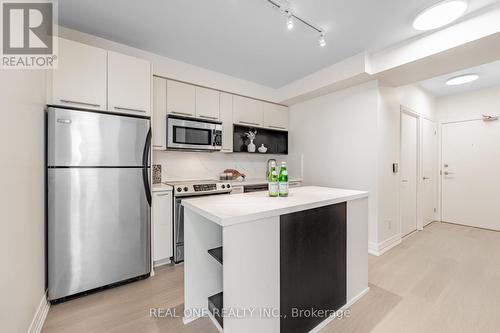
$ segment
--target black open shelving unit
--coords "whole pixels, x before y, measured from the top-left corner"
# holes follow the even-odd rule
[[[247,146],[249,142],[245,134],[247,132],[256,130],[257,134],[254,143],[256,146],[256,152],[251,154],[273,154],[275,155],[280,154],[284,155],[288,154],[288,132],[284,131],[258,128],[248,126],[234,125],[233,132],[233,152],[238,153],[248,153]],[[262,153],[258,152],[258,149],[263,143],[268,149],[266,153]]]

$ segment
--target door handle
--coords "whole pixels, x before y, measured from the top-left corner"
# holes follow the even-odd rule
[[[401,181],[404,183],[408,183],[408,180],[404,179]]]
[[[449,175],[454,173],[452,172],[450,172],[446,171],[445,170],[444,175]]]
[[[431,178],[429,177],[425,177],[424,175],[423,180],[428,180]]]

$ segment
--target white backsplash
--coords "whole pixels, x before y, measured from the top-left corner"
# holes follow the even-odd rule
[[[153,151],[153,164],[162,164],[162,182],[170,180],[216,179],[226,169],[235,169],[246,175],[247,179],[264,179],[268,159],[273,158],[279,162],[286,161],[288,165],[289,174],[291,178],[301,178],[301,157],[288,155],[267,155],[239,153],[228,154],[219,152],[193,152],[171,151]]]

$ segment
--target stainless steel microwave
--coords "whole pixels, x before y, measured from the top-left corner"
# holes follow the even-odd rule
[[[222,149],[222,122],[210,121],[179,117],[175,116],[167,116],[167,149],[179,149],[216,151]]]

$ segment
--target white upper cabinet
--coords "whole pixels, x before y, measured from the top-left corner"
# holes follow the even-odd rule
[[[115,112],[120,112],[146,115],[150,115],[151,93],[151,65],[148,61],[110,51],[108,51],[108,110]]]
[[[60,38],[59,41],[59,50],[58,67],[52,71],[52,104],[94,109],[101,110],[106,110],[106,79],[107,51],[102,49]]]
[[[152,145],[154,149],[166,149],[166,136],[167,94],[167,80],[159,77],[153,77],[153,119],[152,124],[153,126]]]
[[[284,130],[288,130],[288,124],[289,114],[288,107],[270,103],[263,103],[264,113],[264,126],[271,129]]]
[[[263,102],[249,98],[233,95],[233,111],[234,123],[250,126],[263,126],[264,119],[263,112]]]
[[[224,152],[233,152],[233,95],[226,93],[220,93],[220,119],[223,123],[223,127],[222,150]]]
[[[167,113],[180,116],[195,117],[196,95],[196,90],[195,86],[175,81],[167,80]]]
[[[215,90],[200,87],[196,87],[195,90],[195,113],[197,118],[212,120],[219,120],[220,116],[220,92]]]

